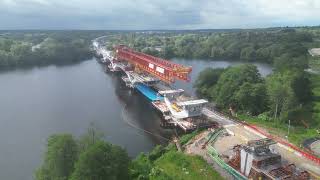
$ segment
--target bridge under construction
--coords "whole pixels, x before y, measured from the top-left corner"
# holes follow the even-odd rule
[[[261,130],[255,126],[242,121],[232,119],[214,110],[208,108],[208,101],[203,99],[199,99],[186,95],[183,89],[177,89],[171,88],[171,84],[178,80],[189,82],[190,80],[189,75],[193,68],[170,62],[167,60],[155,57],[135,51],[128,47],[122,45],[114,47],[113,51],[105,49],[96,38],[93,42],[93,47],[97,54],[101,57],[101,61],[110,72],[118,72],[124,76],[120,77],[127,87],[135,89],[148,99],[154,108],[158,110],[163,118],[162,119],[161,125],[167,127],[178,127],[185,131],[191,131],[199,127],[212,127],[213,133],[208,140],[203,138],[196,140],[194,144],[191,144],[191,151],[206,158],[208,155],[220,166],[236,179],[246,179],[250,178],[257,179],[272,179],[276,180],[281,179],[320,179],[320,158],[302,150],[280,138],[276,137]],[[263,147],[263,156],[252,151],[251,149],[260,149]],[[274,153],[269,153],[268,146],[272,146]],[[259,163],[266,164],[270,169],[260,166]],[[205,141],[201,148],[197,147],[204,139]],[[286,165],[282,162],[289,162],[292,164]],[[272,139],[273,141],[266,140],[266,138]],[[208,151],[204,152],[205,146]],[[265,146],[260,146],[265,142]],[[208,133],[205,130],[203,134]],[[200,133],[199,137],[203,137]],[[252,165],[255,163],[259,165]]]
[[[189,74],[191,73],[192,67],[186,66],[171,62],[167,60],[135,51],[132,49],[123,45],[116,46],[113,51],[108,50],[104,47],[100,45],[98,41],[94,41],[93,46],[98,55],[101,56],[101,62],[105,64],[110,72],[122,72],[123,76],[121,78],[127,87],[136,89],[138,91],[143,95],[151,102],[152,106],[160,112],[163,118],[162,119],[161,125],[165,127],[179,127],[185,131],[191,131],[199,127],[206,127],[211,126],[215,123],[208,120],[203,114],[203,108],[208,102],[207,100],[199,99],[185,95],[184,90],[182,89],[172,89],[170,85],[171,84],[178,80],[189,82],[190,80]]]

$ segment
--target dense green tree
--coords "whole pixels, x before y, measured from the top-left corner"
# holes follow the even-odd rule
[[[199,73],[199,74],[196,81],[195,82],[194,87],[198,88],[197,89],[197,93],[202,96],[208,97],[209,95],[209,88],[215,85],[220,77],[224,70],[225,69],[219,68],[215,69],[211,68],[206,68],[206,69]]]
[[[297,70],[292,70],[288,70],[280,72],[277,72],[271,75],[267,79],[267,86],[270,102],[271,110],[274,115],[274,118],[277,118],[279,114],[281,119],[282,118],[286,119],[289,111],[293,112],[293,109],[301,111],[296,108],[301,106],[310,102],[312,98],[311,86],[310,84],[309,75],[305,71]]]
[[[241,85],[239,89],[235,94],[235,100],[237,105],[239,105],[239,109],[244,110],[248,112],[253,115],[257,115],[263,112],[267,109],[268,99],[266,89],[264,83],[250,84],[252,83],[245,82],[245,83]]]
[[[267,47],[263,48],[261,48],[256,51],[256,56],[257,60],[261,61],[262,60],[266,60],[270,58],[270,49]],[[269,63],[269,61],[266,62]]]
[[[273,74],[267,78],[267,91],[269,96],[270,106],[271,111],[274,116],[276,120],[280,114],[280,118],[281,118],[285,117],[287,112],[292,108],[293,108],[298,105],[297,104],[297,98],[295,95],[294,91],[291,86],[291,77],[292,73],[287,71],[288,72],[281,72],[283,73],[278,72]]]
[[[78,155],[78,147],[76,142],[71,135],[67,134],[63,134],[59,135],[53,135],[48,138],[47,152],[46,153],[44,162],[40,168],[36,171],[35,178],[38,180],[67,180],[70,176],[74,169],[74,164],[77,159]]]
[[[213,46],[211,49],[210,56],[208,56],[213,58],[216,57],[222,57],[223,56],[225,52],[224,49],[218,46],[219,47]]]
[[[165,43],[165,45],[160,53],[160,56],[166,58],[171,58],[175,56],[174,51],[174,46],[172,45],[166,45]]]
[[[239,42],[235,41],[234,42],[227,46],[225,51],[224,54],[226,57],[235,58],[239,58],[240,56],[241,50],[241,46]]]
[[[238,90],[239,90],[241,85],[245,83],[251,83],[253,84],[262,82],[262,79],[255,65],[244,64],[246,65],[241,65],[233,67],[228,68],[225,72],[222,73],[214,89],[211,93],[211,96],[217,104],[223,107],[227,107],[236,105],[235,95]]]
[[[133,177],[131,178],[141,180],[145,180],[149,179],[149,175],[153,167],[152,161],[150,161],[149,156],[143,153],[141,153],[134,159],[130,165],[130,177]]]
[[[14,44],[14,41],[9,39],[1,38],[0,39],[0,50],[7,51],[5,52],[10,52],[10,47],[11,49],[12,44]]]
[[[257,59],[256,58],[256,54],[255,49],[251,46],[247,47],[246,47],[242,49],[240,55],[240,59],[248,61],[253,60]]]
[[[308,64],[308,62],[305,55],[304,55],[297,57],[293,57],[288,54],[284,54],[274,59],[274,67],[276,71],[281,71],[289,69],[298,69],[298,70],[307,68]]]
[[[79,150],[82,152],[86,151],[86,150],[97,142],[99,141],[103,141],[104,134],[100,131],[99,131],[97,127],[95,127],[93,123],[91,123],[89,128],[87,129],[87,133],[83,134],[78,141],[79,146]]]
[[[291,86],[299,103],[301,104],[305,104],[309,103],[312,99],[312,90],[310,78],[310,74],[303,70],[297,70],[292,73],[292,77]]]
[[[90,33],[79,37],[77,32],[70,33],[62,31],[58,33],[54,32],[48,32],[42,33],[36,32],[28,34],[29,33],[23,33],[19,34],[13,33],[9,34],[7,38],[0,38],[0,68],[6,67],[27,66],[35,65],[56,64],[73,62],[80,61],[93,55],[89,48],[91,43],[91,39],[86,39],[90,37]]]
[[[159,51],[156,50],[156,49],[148,47],[144,48],[140,51],[146,54],[148,54],[154,56],[159,56]]]
[[[245,64],[237,66],[234,67],[230,67],[226,69],[214,69],[208,68],[201,72],[198,77],[194,85],[197,89],[198,93],[206,98],[208,98],[216,103],[218,107],[227,108],[231,107],[235,109],[250,113],[250,114],[257,115],[267,110],[268,108],[268,96],[265,85],[264,81],[259,73],[257,69],[254,65]]]
[[[196,39],[194,35],[185,35],[177,38],[175,42],[176,52],[175,54],[180,57],[192,57],[193,55],[193,50],[195,46],[195,43]]]
[[[168,58],[173,57],[198,58],[219,58],[240,59],[248,61],[259,61],[269,63],[276,62],[275,58],[279,58],[282,54],[288,54],[290,58],[300,57],[306,54],[307,52],[306,44],[309,44],[313,42],[312,36],[308,31],[300,32],[293,30],[265,29],[267,30],[246,30],[235,32],[207,33],[202,33],[198,32],[192,33],[175,33],[153,34],[135,34],[135,42],[133,47],[137,50],[141,51],[144,47],[153,48],[160,45],[164,50],[166,50],[157,55]],[[121,38],[110,39],[113,44],[130,44],[131,40],[131,33],[121,35]]]
[[[166,151],[166,149],[161,145],[157,145],[149,154],[149,159],[152,161],[154,161],[163,155]]]
[[[110,179],[119,180],[124,179],[124,180],[129,178],[129,172],[128,170],[130,159],[127,154],[126,151],[119,147],[102,141],[97,141],[94,145],[90,146],[87,150],[81,153],[78,160],[75,165],[75,169],[72,175],[71,180],[86,180],[90,179],[95,180]]]

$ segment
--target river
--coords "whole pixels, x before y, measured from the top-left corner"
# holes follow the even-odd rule
[[[0,82],[1,86],[0,101],[0,179],[11,180],[31,180],[35,169],[40,166],[45,151],[47,138],[53,133],[70,133],[77,137],[85,133],[90,125],[96,126],[99,131],[103,132],[106,140],[125,148],[132,158],[140,152],[147,152],[157,144],[167,142],[161,137],[169,137],[172,131],[159,128],[160,119],[144,97],[134,91],[127,89],[116,74],[105,73],[104,67],[93,58],[77,64],[62,66],[52,66],[37,68],[12,70],[0,72]],[[197,73],[207,67],[226,67],[231,65],[240,64],[237,62],[192,60],[174,59],[175,62],[193,66],[192,82],[196,79]],[[260,72],[265,75],[271,72],[271,67],[264,64],[256,64]],[[194,93],[191,83],[176,83],[175,86],[186,89],[189,93]]]

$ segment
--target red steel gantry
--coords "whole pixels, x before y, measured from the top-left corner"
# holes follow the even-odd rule
[[[115,47],[116,56],[117,60],[124,60],[132,64],[137,68],[147,72],[155,76],[161,80],[168,83],[172,83],[177,79],[189,82],[190,80],[189,74],[191,73],[192,69],[191,67],[188,67],[178,64],[159,58],[139,52],[133,50],[123,45],[120,45]]]

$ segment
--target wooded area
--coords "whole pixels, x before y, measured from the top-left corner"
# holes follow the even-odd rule
[[[224,69],[214,69],[210,68],[206,69],[200,73],[196,81],[195,86],[199,95],[208,99],[216,103],[218,108],[235,116],[239,116],[243,120],[248,120],[263,125],[267,128],[274,128],[281,132],[285,131],[289,120],[293,126],[294,133],[288,138],[295,143],[299,144],[306,138],[317,136],[317,130],[320,126],[318,102],[319,102],[317,80],[319,75],[305,71],[309,68],[316,69],[312,62],[317,61],[317,57],[311,57],[308,53],[307,49],[314,46],[318,47],[320,36],[320,30],[309,32],[309,28],[303,29],[304,28],[292,31],[281,31],[273,37],[277,37],[271,45],[272,47],[280,41],[279,47],[274,49],[278,52],[271,56],[272,53],[267,56],[268,62],[273,63],[273,73],[264,78],[259,73],[256,67],[252,65],[241,65]],[[267,44],[265,38],[260,38],[260,44]],[[291,48],[283,48],[282,45]]]
[[[93,127],[90,127],[85,135],[79,138],[75,138],[69,134],[57,134],[53,135],[48,138],[47,150],[44,156],[44,160],[42,165],[35,173],[35,180],[59,179],[64,180],[86,180],[90,179],[94,180],[105,179],[123,180],[134,179],[144,180],[151,179],[165,180],[186,179],[193,179],[197,178],[204,179],[223,179],[210,165],[199,156],[190,156],[176,150],[176,146],[170,143],[167,147],[158,145],[150,153],[140,153],[137,157],[132,160],[129,158],[127,152],[122,148],[104,141],[103,134]],[[185,143],[197,134],[193,132],[193,136],[187,135],[181,139],[186,139]],[[182,170],[188,171],[188,175]],[[204,168],[207,171],[203,172]]]
[[[55,31],[9,31],[0,35],[0,68],[5,68],[27,66],[39,66],[51,64],[63,64],[82,61],[92,57],[93,54],[90,49],[91,40],[102,33],[98,31],[93,32],[87,31]]]
[[[320,42],[313,40],[318,34],[307,31],[309,29],[279,28],[273,29],[239,30],[235,32],[185,32],[149,33],[151,34],[141,33],[127,33],[117,37],[110,38],[111,43],[108,48],[112,48],[112,45],[121,44],[125,44],[139,51],[153,55],[168,58],[176,57],[191,58],[198,58],[212,60],[218,59],[231,60],[236,60],[262,62],[272,64],[279,66],[286,62],[286,59],[293,59],[294,63],[290,63],[290,65],[302,67],[307,67],[306,57],[308,48],[314,46],[320,46]]]

